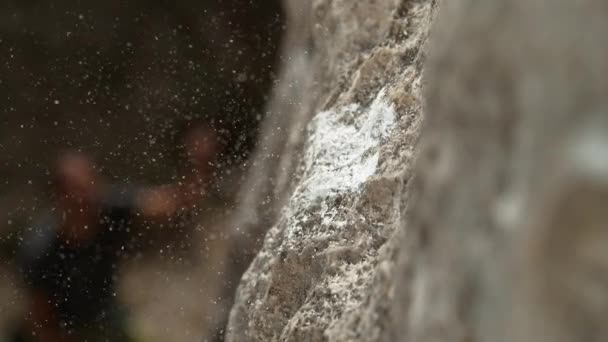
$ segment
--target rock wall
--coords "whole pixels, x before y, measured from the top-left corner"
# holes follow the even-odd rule
[[[387,331],[389,305],[394,289],[389,282],[396,259],[399,232],[409,195],[406,189],[412,173],[414,151],[421,124],[421,75],[424,57],[422,47],[428,34],[434,6],[431,1],[321,1],[305,2],[294,0],[286,3],[291,19],[285,49],[284,72],[270,107],[271,114],[257,158],[250,182],[246,185],[240,218],[235,226],[246,235],[260,227],[267,232],[261,250],[242,279],[231,317],[228,339],[233,341],[308,340],[376,340]]]
[[[289,0],[286,7],[291,19],[284,48],[283,74],[277,85],[264,132],[235,224],[235,236],[250,242],[266,232],[259,251],[241,280],[228,326],[227,341],[605,341],[608,335],[604,322],[608,310],[606,209],[608,205],[608,119],[607,110],[608,28],[607,7],[598,1],[540,0],[436,1],[428,0],[316,0],[309,2]],[[433,40],[426,45],[432,22],[435,26]]]

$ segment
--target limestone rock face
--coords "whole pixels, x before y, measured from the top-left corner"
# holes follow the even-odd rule
[[[267,165],[265,174],[256,174],[245,189],[241,226],[259,225],[268,230],[262,248],[241,281],[228,330],[228,340],[236,341],[309,340],[362,341],[379,340],[388,332],[390,303],[394,292],[392,271],[396,260],[396,249],[402,238],[400,230],[409,195],[407,186],[412,174],[413,156],[421,125],[421,82],[424,44],[429,31],[434,6],[432,1],[385,0],[343,1],[318,0],[310,2],[295,0],[287,2],[291,26],[286,39],[284,71],[271,104],[267,130],[278,142],[263,141],[257,158]],[[288,134],[277,137],[277,127]],[[291,92],[295,86],[301,93]],[[259,198],[269,198],[266,203]]]
[[[596,0],[538,0],[436,1],[428,0],[290,0],[285,4],[291,19],[285,44],[283,73],[274,92],[264,136],[247,186],[235,228],[244,236],[267,230],[260,250],[241,280],[228,326],[228,341],[486,341],[563,342],[607,340],[608,280],[608,114],[608,6]],[[433,40],[427,44],[432,22]]]

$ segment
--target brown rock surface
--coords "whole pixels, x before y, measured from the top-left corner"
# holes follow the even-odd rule
[[[408,196],[406,186],[412,174],[413,150],[419,135],[421,120],[421,69],[423,58],[421,49],[427,37],[433,6],[431,1],[313,1],[311,8],[299,1],[290,1],[287,6],[292,19],[285,45],[284,71],[270,108],[272,113],[264,131],[268,133],[259,150],[250,183],[246,187],[238,229],[269,229],[262,248],[242,280],[231,317],[228,340],[354,340],[367,341],[381,338],[383,327],[390,323],[386,314],[394,290],[389,280],[396,257],[395,250]]]
[[[317,0],[310,2],[290,0],[287,7],[292,19],[284,50],[283,75],[277,85],[265,131],[268,137],[260,146],[236,225],[239,235],[252,237],[267,230],[261,249],[240,282],[228,329],[228,341],[560,341],[606,341],[608,252],[607,212],[608,202],[608,96],[607,7],[596,1],[536,0],[443,1],[440,6],[430,0],[343,1]],[[435,16],[436,30],[427,61],[425,44]]]

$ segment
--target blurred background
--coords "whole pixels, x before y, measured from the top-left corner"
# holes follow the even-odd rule
[[[213,128],[219,143],[205,194],[189,213],[163,223],[149,224],[138,233],[136,246],[124,259],[117,276],[117,294],[128,309],[130,326],[139,341],[200,341],[212,326],[222,321],[214,305],[221,290],[221,265],[225,253],[222,235],[251,150],[255,146],[259,123],[264,118],[264,106],[276,72],[278,47],[283,30],[283,14],[279,0],[253,1],[246,0],[96,1],[62,0],[53,1],[13,0],[0,3],[0,341],[9,340],[9,333],[28,310],[28,299],[15,259],[35,221],[51,204],[52,190],[50,184],[53,161],[62,150],[70,149],[85,153],[95,160],[95,169],[111,182],[123,186],[149,186],[175,183],[181,178],[180,171],[187,167],[180,136],[189,125],[203,124]]]

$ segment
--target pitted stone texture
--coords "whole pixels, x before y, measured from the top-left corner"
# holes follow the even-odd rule
[[[311,47],[306,52],[309,59],[307,74],[317,96],[302,95],[309,120],[305,130],[287,126],[294,142],[302,137],[300,148],[284,159],[298,160],[289,176],[289,194],[283,202],[275,201],[277,215],[266,235],[263,246],[241,281],[228,328],[228,341],[368,341],[388,339],[392,336],[384,327],[391,325],[390,304],[395,290],[391,273],[396,261],[396,251],[406,237],[401,228],[409,194],[407,190],[411,174],[415,148],[421,126],[421,86],[423,51],[434,7],[433,1],[387,0],[342,1],[316,0],[311,3]],[[297,115],[298,111],[273,114],[286,116]]]
[[[285,126],[291,143],[283,152],[280,166],[270,179],[279,179],[267,193],[286,194],[269,202],[275,215],[269,217],[264,245],[241,282],[229,327],[229,341],[358,341],[475,342],[479,341],[566,342],[608,340],[608,251],[608,156],[608,77],[608,5],[597,0],[443,0],[439,6],[433,1],[314,0],[302,22],[308,22],[310,44],[305,71],[298,69],[312,91],[295,98],[275,96],[275,104],[289,103],[298,115],[294,125]],[[438,22],[427,62],[423,46],[432,21]],[[426,68],[424,129],[422,133],[421,95],[422,64]],[[289,93],[290,83],[283,78],[275,93]],[[304,1],[292,0],[290,10],[303,5]],[[290,119],[294,113],[274,112]]]

